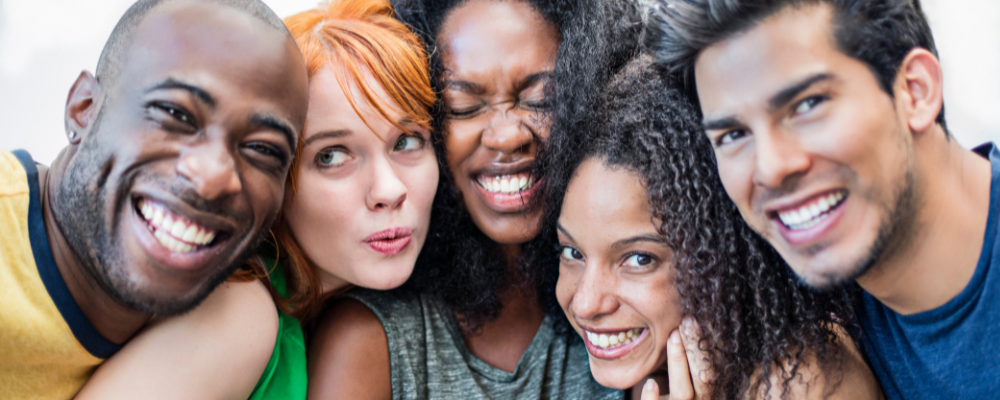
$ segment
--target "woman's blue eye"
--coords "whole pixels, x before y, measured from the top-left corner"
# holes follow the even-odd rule
[[[423,141],[420,137],[411,135],[404,135],[397,141],[393,149],[395,151],[400,151],[418,149],[423,145]]]
[[[653,257],[646,254],[635,254],[626,259],[624,264],[630,267],[637,268],[643,268],[648,266],[652,264],[654,260]]]
[[[583,255],[577,250],[571,247],[563,247],[561,255],[566,259],[575,260],[579,260],[583,259]]]
[[[341,150],[335,149],[325,149],[318,153],[316,157],[316,162],[322,166],[327,166],[338,165],[344,163],[347,159],[347,154]]]

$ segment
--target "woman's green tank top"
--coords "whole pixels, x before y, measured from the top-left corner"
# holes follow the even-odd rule
[[[307,386],[307,373],[306,354],[303,331],[298,320],[278,310],[279,316],[279,323],[276,343],[271,357],[265,369],[249,399],[253,400],[264,399],[286,399],[293,400],[306,398]],[[283,296],[287,296],[287,288],[283,268],[273,259],[265,258],[266,263],[269,267],[271,282],[277,292]]]

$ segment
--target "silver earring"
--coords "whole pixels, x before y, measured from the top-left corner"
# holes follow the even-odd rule
[[[71,142],[76,140],[78,135],[76,131],[70,131],[68,135],[68,137]]]

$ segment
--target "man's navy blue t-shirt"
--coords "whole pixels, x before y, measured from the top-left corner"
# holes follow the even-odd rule
[[[973,151],[991,160],[992,170],[989,211],[983,246],[975,272],[965,289],[949,302],[935,309],[911,315],[899,315],[867,293],[862,293],[857,310],[858,318],[863,330],[862,348],[888,399],[1000,399],[1000,297],[1000,238],[998,232],[1000,221],[1000,150],[994,144],[986,144]]]

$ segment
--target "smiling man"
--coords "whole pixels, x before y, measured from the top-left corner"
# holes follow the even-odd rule
[[[84,71],[72,86],[65,109],[65,122],[69,143],[50,168],[37,165],[25,151],[0,154],[0,287],[0,392],[11,398],[72,398],[100,362],[112,355],[153,316],[175,316],[194,308],[251,255],[279,211],[287,173],[305,117],[308,90],[305,67],[297,48],[278,17],[257,0],[170,1],[142,0],[134,5],[119,22],[101,56],[96,77]]]
[[[714,148],[721,180],[745,220],[774,246],[804,282],[819,289],[854,281],[864,289],[856,304],[857,317],[863,328],[862,345],[889,398],[991,398],[1000,386],[1000,345],[989,339],[1000,335],[1000,269],[1000,235],[1000,151],[991,143],[968,152],[949,136],[944,119],[941,69],[928,24],[917,0],[816,0],[812,1],[714,0],[677,0],[662,3],[652,12],[644,43],[659,59],[679,73],[693,99],[701,106],[707,138]]]

